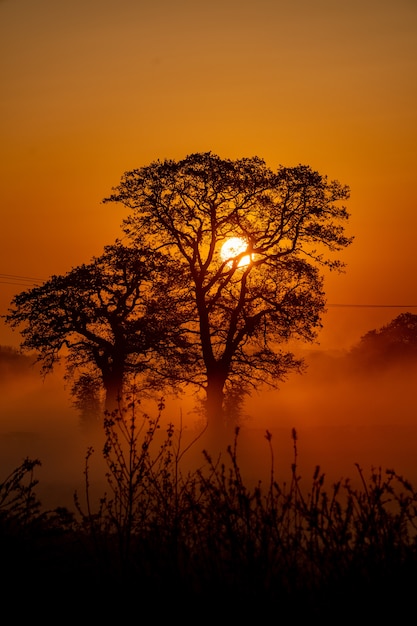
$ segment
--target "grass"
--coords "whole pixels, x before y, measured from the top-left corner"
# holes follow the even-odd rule
[[[308,488],[303,490],[298,470],[297,433],[292,433],[294,453],[288,483],[275,480],[273,440],[266,430],[265,445],[271,460],[269,481],[248,487],[239,466],[239,428],[222,459],[204,451],[200,464],[195,470],[182,470],[188,450],[171,424],[161,435],[161,407],[157,418],[137,414],[135,404],[104,418],[105,443],[102,452],[106,468],[106,490],[98,499],[91,496],[90,475],[94,449],[86,450],[84,494],[74,493],[74,509],[43,510],[36,496],[35,470],[40,461],[28,459],[0,484],[0,540],[4,593],[15,593],[24,598],[46,597],[60,600],[62,606],[91,611],[91,617],[137,613],[141,615],[146,608],[157,615],[176,616],[201,621],[229,616],[234,619],[289,616],[294,620],[316,618],[331,623],[345,619],[372,619],[403,616],[414,610],[414,591],[417,580],[417,493],[409,482],[393,470],[375,469],[368,479],[357,465],[361,488],[353,488],[349,479],[327,486],[324,475],[317,466]]]

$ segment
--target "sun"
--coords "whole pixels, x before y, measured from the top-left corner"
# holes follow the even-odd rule
[[[231,237],[224,242],[220,250],[220,254],[222,261],[227,261],[231,262],[235,257],[242,253],[246,251],[248,247],[248,243],[245,239],[238,237]],[[239,260],[238,267],[246,266],[250,263],[251,259],[251,255],[245,255]]]

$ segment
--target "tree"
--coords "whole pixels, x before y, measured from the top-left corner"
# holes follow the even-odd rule
[[[417,315],[407,312],[399,315],[390,322],[378,329],[371,330],[362,336],[358,344],[351,349],[350,356],[357,363],[361,364],[365,367],[373,366],[378,368],[382,368],[397,362],[409,363],[416,360],[417,354]]]
[[[72,395],[74,399],[73,406],[78,410],[80,418],[80,423],[83,428],[88,428],[101,423],[101,418],[103,413],[103,409],[101,400],[102,384],[99,377],[88,373],[82,373],[77,378],[73,384],[71,390]]]
[[[231,415],[227,411],[228,399],[233,398],[238,401],[262,382],[276,386],[290,371],[302,368],[302,360],[279,348],[291,339],[314,340],[326,305],[320,266],[342,271],[343,263],[323,253],[335,253],[349,245],[353,239],[345,235],[344,226],[349,216],[345,207],[337,204],[350,196],[348,187],[327,179],[307,166],[281,167],[274,173],[259,157],[227,160],[208,152],[193,154],[180,161],[167,160],[127,172],[105,202],[121,203],[132,211],[123,223],[124,230],[133,243],[140,237],[168,258],[177,260],[189,282],[189,299],[193,307],[193,316],[187,324],[186,330],[190,343],[196,346],[193,365],[187,380],[204,388],[208,422],[218,433]],[[225,259],[221,253],[223,244],[234,236],[245,243],[242,249],[232,251]]]
[[[0,384],[5,382],[10,378],[16,379],[16,376],[24,374],[29,370],[32,363],[31,359],[29,355],[24,355],[18,350],[12,347],[0,345]]]
[[[175,380],[176,360],[186,357],[176,356],[176,346],[185,347],[176,311],[170,305],[172,288],[178,293],[181,276],[176,273],[173,263],[168,264],[164,256],[143,246],[125,247],[118,241],[112,245],[106,246],[102,255],[62,276],[54,276],[42,285],[23,292],[14,297],[5,321],[14,328],[22,325],[22,350],[34,350],[45,374],[53,370],[55,364],[64,356],[69,377],[79,376],[72,390],[78,400],[83,381],[88,379],[90,389],[97,377],[105,390],[105,409],[112,412],[117,406],[129,377],[146,374],[150,385],[161,385],[162,381]],[[187,311],[183,305],[182,314]]]

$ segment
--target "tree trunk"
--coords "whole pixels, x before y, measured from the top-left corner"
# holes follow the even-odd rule
[[[219,452],[226,449],[228,444],[232,442],[232,434],[227,426],[226,417],[224,410],[224,391],[225,377],[220,375],[217,372],[208,376],[206,395],[207,432],[208,438],[208,442],[210,447],[209,452]]]
[[[113,371],[107,375],[102,377],[106,395],[105,400],[105,412],[111,413],[119,409],[121,405],[123,390],[123,372]]]

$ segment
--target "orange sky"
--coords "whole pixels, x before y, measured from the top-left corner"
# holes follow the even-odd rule
[[[417,137],[417,4],[415,0],[352,0],[343,3],[332,0],[209,0],[70,0],[0,0],[1,142],[0,314],[4,314],[13,295],[25,288],[3,277],[9,275],[46,278],[62,273],[100,253],[104,245],[121,235],[122,208],[100,203],[126,170],[143,166],[156,159],[183,158],[189,153],[209,150],[225,158],[260,156],[271,166],[306,164],[351,187],[351,232],[357,239],[343,257],[348,263],[346,275],[331,276],[327,283],[328,303],[369,304],[417,304],[415,236],[417,229],[416,155]],[[324,320],[323,345],[336,348],[357,340],[361,334],[390,321],[404,309],[365,309],[331,308]],[[19,335],[0,325],[0,344],[18,344]]]

